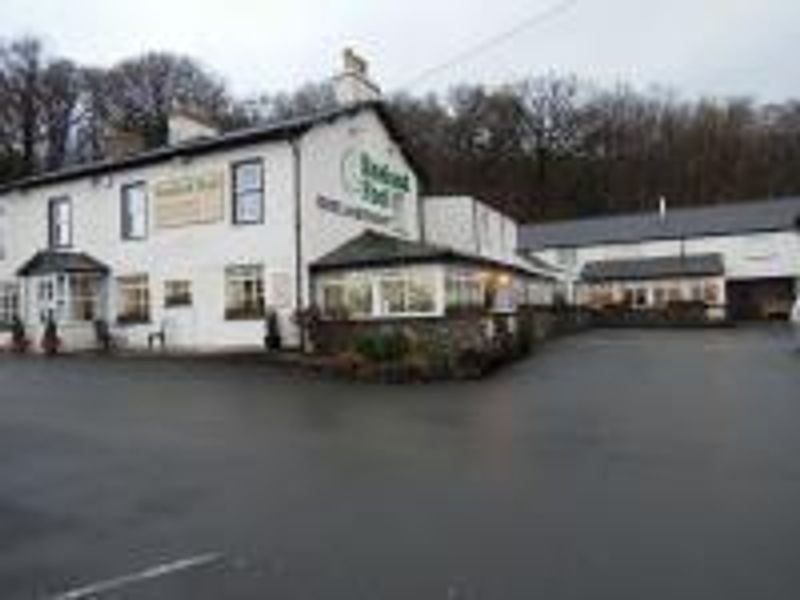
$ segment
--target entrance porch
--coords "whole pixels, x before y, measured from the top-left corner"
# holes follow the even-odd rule
[[[33,349],[38,349],[47,324],[51,322],[55,324],[62,348],[72,351],[91,349],[98,347],[97,329],[98,322],[108,322],[108,283],[110,270],[106,265],[84,253],[44,251],[37,253],[17,271],[20,282],[20,316],[25,328],[25,333]]]

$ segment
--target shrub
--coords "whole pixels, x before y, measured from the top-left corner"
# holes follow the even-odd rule
[[[355,350],[359,355],[372,362],[379,363],[383,363],[402,360],[409,354],[411,345],[408,339],[404,333],[398,331],[390,333],[366,334],[358,338],[355,343]]]

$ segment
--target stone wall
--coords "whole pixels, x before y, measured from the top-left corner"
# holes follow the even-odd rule
[[[374,321],[323,321],[318,323],[312,336],[313,349],[318,356],[359,358],[360,341],[366,338],[390,338],[400,336],[408,343],[408,352],[401,365],[396,362],[385,364],[378,371],[390,371],[396,376],[399,367],[410,367],[417,378],[458,378],[479,376],[496,367],[524,356],[549,339],[587,327],[590,323],[588,313],[568,308],[560,309],[549,307],[526,307],[513,314],[490,314],[480,311],[450,313],[444,318],[410,318]],[[359,372],[370,372],[362,368]]]

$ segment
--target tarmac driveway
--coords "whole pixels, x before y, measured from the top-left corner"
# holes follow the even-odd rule
[[[257,360],[48,359],[0,357],[0,599],[79,598],[439,599],[762,599],[800,597],[800,357],[790,352],[787,332],[776,328],[712,332],[594,332],[558,341],[531,359],[480,383],[385,387],[316,380],[280,371]]]

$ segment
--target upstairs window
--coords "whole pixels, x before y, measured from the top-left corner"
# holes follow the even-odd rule
[[[50,200],[48,208],[48,240],[50,248],[66,248],[72,245],[72,207],[70,198],[66,197],[55,198]]]
[[[262,223],[264,219],[264,180],[263,163],[259,158],[233,164],[232,168],[233,218],[235,224],[255,224]]]
[[[121,197],[121,218],[122,240],[141,240],[146,239],[148,232],[148,214],[147,189],[144,183],[129,185],[122,188]]]

